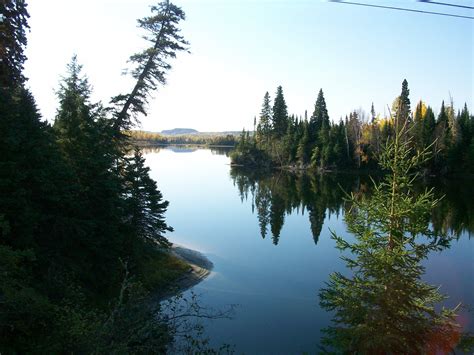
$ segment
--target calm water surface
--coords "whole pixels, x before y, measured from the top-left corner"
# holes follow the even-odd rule
[[[264,176],[254,176],[231,170],[228,156],[206,149],[168,148],[145,152],[147,163],[165,198],[171,202],[165,218],[175,231],[167,236],[171,241],[203,252],[215,265],[210,277],[194,288],[202,303],[217,308],[232,304],[238,304],[233,320],[215,320],[205,325],[212,345],[235,344],[236,353],[257,354],[293,354],[317,351],[322,329],[330,324],[332,315],[320,308],[318,293],[328,280],[328,275],[335,271],[347,272],[330,235],[331,230],[350,240],[343,219],[344,203],[339,185],[348,191],[363,193],[370,185],[366,178],[349,175],[325,178],[296,177],[290,174],[276,174]],[[472,181],[459,181],[445,186],[437,186],[446,196],[439,209],[433,212],[433,226],[437,229],[449,230],[458,236],[449,250],[432,254],[425,263],[427,271],[424,279],[432,284],[441,285],[441,292],[450,295],[446,305],[453,306],[459,302],[474,305],[474,242],[470,237],[474,230],[474,194]],[[467,330],[474,330],[472,313],[463,311],[459,320]]]

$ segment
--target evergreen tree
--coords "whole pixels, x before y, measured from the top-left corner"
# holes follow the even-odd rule
[[[350,256],[341,257],[354,274],[350,278],[340,273],[332,273],[328,284],[320,293],[320,305],[330,311],[335,312],[334,325],[326,329],[323,344],[344,353],[395,353],[400,354],[448,352],[453,349],[459,328],[455,321],[455,310],[443,309],[437,313],[435,306],[446,298],[439,293],[438,288],[421,281],[425,270],[421,263],[431,251],[444,249],[450,241],[447,237],[439,236],[430,229],[430,213],[436,202],[431,191],[427,190],[416,198],[413,193],[413,169],[426,160],[425,154],[417,154],[411,159],[410,142],[404,140],[404,128],[396,128],[395,140],[388,143],[380,159],[381,167],[390,173],[382,183],[374,186],[373,197],[359,199],[355,195],[351,195],[351,207],[345,218],[350,232],[354,234],[356,240],[352,243],[334,234],[338,249],[351,252]],[[426,238],[427,242],[419,241]]]
[[[273,131],[276,137],[279,138],[283,136],[286,132],[287,128],[288,117],[287,106],[284,98],[282,86],[278,86],[274,102],[273,109],[272,121]]]
[[[264,145],[268,144],[268,140],[270,139],[272,116],[272,110],[270,102],[270,96],[268,92],[266,92],[263,100],[262,107],[260,115],[259,128],[257,134],[259,141],[263,143]]]
[[[107,285],[103,278],[113,281],[111,270],[119,270],[119,257],[123,257],[123,233],[119,232],[123,225],[122,194],[120,177],[115,169],[116,163],[121,157],[122,153],[114,143],[110,122],[105,118],[105,114],[99,105],[94,105],[89,102],[91,92],[87,78],[83,77],[76,56],[68,66],[67,76],[63,79],[58,90],[59,106],[54,126],[58,141],[64,157],[75,176],[79,191],[80,198],[77,202],[76,218],[80,221],[80,234],[70,242],[74,247],[68,255],[80,269],[83,278],[92,285],[100,287]]]
[[[157,188],[156,182],[150,178],[149,174],[150,168],[145,166],[145,160],[140,152],[139,148],[135,148],[134,155],[130,158],[126,158],[126,162],[124,178],[126,202],[128,216],[127,220],[137,236],[147,242],[151,242],[156,243],[162,247],[169,247],[171,244],[163,234],[167,231],[172,231],[174,230],[165,223],[164,214],[170,202],[164,201],[161,193]]]
[[[326,127],[329,128],[330,124],[329,118],[325,101],[324,96],[322,89],[320,89],[317,99],[315,103],[315,107],[312,115],[309,122],[309,132],[311,141],[314,142],[317,138],[317,136],[322,127]]]
[[[372,101],[371,108],[371,124],[374,124],[376,117],[376,115],[373,102]]]
[[[433,143],[434,139],[434,134],[436,123],[434,112],[430,106],[428,106],[425,114],[423,120],[423,127],[422,131],[423,135],[422,134],[423,143],[424,147],[426,147]]]
[[[144,39],[151,43],[151,47],[147,48],[141,52],[135,54],[130,57],[130,61],[136,65],[131,72],[134,79],[136,80],[135,85],[129,94],[119,95],[113,98],[111,102],[115,105],[114,114],[115,117],[114,128],[118,134],[118,129],[127,130],[132,126],[134,120],[141,114],[146,115],[148,99],[152,91],[156,90],[158,86],[166,84],[166,72],[172,68],[169,59],[175,58],[177,53],[181,51],[186,51],[189,44],[180,33],[178,25],[181,21],[185,19],[185,14],[183,10],[169,1],[165,0],[151,7],[152,15],[144,18],[138,21],[140,27],[148,32]]]
[[[26,31],[29,29],[28,22],[29,15],[27,9],[27,4],[21,0],[3,0],[0,4],[0,41],[2,50],[0,50],[0,88],[10,87],[14,84],[16,85],[24,83],[25,79],[22,73],[24,64],[26,57],[23,50],[27,43]]]
[[[443,99],[439,115],[436,122],[435,132],[434,157],[434,162],[437,168],[440,168],[441,165],[445,165],[447,152],[449,148],[450,136],[448,120],[448,116],[446,110],[444,101]]]
[[[415,147],[419,150],[425,147],[423,136],[424,136],[424,120],[426,117],[426,107],[422,101],[420,100],[417,105],[415,111],[414,115],[412,135],[414,139],[414,143]]]
[[[401,129],[405,123],[406,122],[411,120],[411,114],[409,94],[408,83],[406,79],[404,79],[402,83],[402,88],[401,93],[399,99],[399,106],[397,114],[396,112],[397,118],[399,120],[400,128]]]
[[[309,132],[308,123],[304,122],[303,134],[301,138],[298,143],[296,154],[296,158],[297,158],[300,165],[304,166],[308,163],[309,157]]]

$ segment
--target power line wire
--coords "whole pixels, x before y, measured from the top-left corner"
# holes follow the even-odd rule
[[[461,8],[470,9],[474,9],[474,7],[473,6],[469,6],[456,4],[447,3],[434,1],[428,0],[418,0],[418,2],[428,3],[430,4],[446,6]]]
[[[450,17],[463,18],[467,19],[474,20],[474,17],[470,16],[459,15],[453,14],[443,13],[439,12],[435,12],[420,10],[404,8],[389,6],[376,5],[372,4],[353,2],[349,1],[337,0],[330,0],[328,1],[341,4],[356,5],[368,7],[378,8],[394,10],[402,11],[419,13],[435,15],[446,16]]]

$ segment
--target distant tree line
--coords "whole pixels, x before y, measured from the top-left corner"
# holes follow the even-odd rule
[[[201,134],[197,135],[193,134],[175,135],[171,136],[163,135],[159,133],[135,130],[126,132],[134,143],[141,147],[157,144],[162,145],[182,144],[187,145],[225,146],[235,146],[239,138],[232,134],[220,135],[222,134]]]
[[[419,151],[429,146],[433,157],[422,167],[428,173],[474,173],[474,120],[465,103],[461,110],[456,111],[452,98],[448,104],[443,101],[437,117],[432,108],[422,101],[417,103],[413,112],[409,96],[408,82],[404,79],[401,93],[393,102],[390,115],[384,116],[376,114],[373,103],[369,116],[361,109],[352,112],[338,122],[332,122],[329,117],[323,91],[319,91],[311,116],[307,118],[307,113],[303,116],[289,115],[281,85],[277,89],[275,98],[272,106],[269,92],[265,93],[255,136],[243,131],[232,159],[234,164],[249,166],[278,166],[299,169],[329,170],[338,169],[378,169],[378,157],[387,140],[395,135],[394,123],[397,119],[401,127],[405,126],[405,139],[411,139],[414,151]]]

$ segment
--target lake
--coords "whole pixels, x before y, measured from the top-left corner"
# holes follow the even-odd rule
[[[347,273],[330,231],[350,240],[343,217],[345,209],[343,189],[361,194],[370,193],[371,182],[367,177],[354,175],[302,176],[280,172],[269,174],[244,173],[230,167],[230,161],[223,150],[197,149],[178,147],[168,147],[145,151],[146,161],[165,199],[171,201],[165,218],[175,231],[168,234],[169,241],[203,252],[214,264],[212,275],[192,290],[199,295],[202,304],[218,308],[231,304],[238,304],[233,319],[219,319],[206,323],[206,334],[211,338],[211,345],[233,344],[237,353],[256,354],[292,354],[317,352],[322,335],[321,330],[331,324],[332,315],[320,307],[318,294],[328,280],[331,273],[337,271]],[[470,239],[474,229],[474,188],[471,180],[455,180],[448,182],[434,182],[437,195],[446,195],[433,214],[432,225],[434,229],[448,231],[456,236],[449,249],[432,253],[424,263],[426,267],[425,282],[441,286],[440,291],[450,297],[444,304],[452,307],[459,303],[474,305],[474,241]],[[466,330],[474,331],[472,312],[462,309],[458,320]]]

